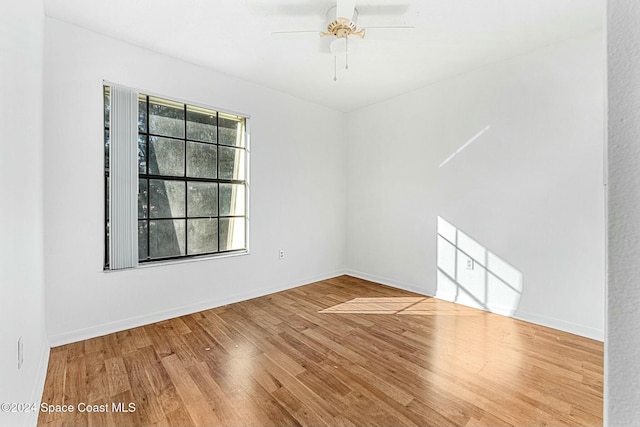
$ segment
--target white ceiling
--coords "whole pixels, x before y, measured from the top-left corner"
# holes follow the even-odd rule
[[[360,27],[379,25],[413,25],[415,30],[369,30],[364,40],[350,41],[349,70],[343,70],[344,58],[339,58],[338,80],[333,82],[333,57],[329,52],[327,41],[312,33],[275,37],[271,32],[286,30],[325,30],[325,13],[336,1],[326,0],[108,0],[45,0],[46,15],[119,39],[343,111],[350,111],[426,85],[432,82],[571,38],[602,30],[606,0],[356,0]]]

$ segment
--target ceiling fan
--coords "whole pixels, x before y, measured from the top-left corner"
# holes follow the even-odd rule
[[[345,69],[348,69],[349,39],[352,38],[364,39],[367,29],[395,29],[410,30],[415,28],[409,25],[396,25],[368,26],[365,28],[358,28],[358,10],[356,7],[356,0],[336,0],[336,5],[329,8],[326,14],[327,24],[326,31],[310,30],[284,31],[274,31],[272,35],[307,33],[316,33],[322,38],[330,39],[329,51],[334,55],[334,76],[333,80],[337,81],[337,54],[345,54]]]

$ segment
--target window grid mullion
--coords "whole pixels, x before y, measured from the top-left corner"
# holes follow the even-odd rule
[[[208,215],[194,216],[189,216],[185,215],[183,216],[161,217],[154,217],[149,219],[154,220],[171,220],[175,219],[175,220],[198,219],[237,219],[244,218],[244,215],[223,215],[217,216],[213,215],[209,216]]]
[[[185,104],[183,105],[184,117],[184,129],[183,152],[184,154],[183,171],[184,189],[185,187],[184,195],[185,217],[185,228],[184,232],[185,246],[185,251],[184,255],[189,255],[188,228],[189,223],[188,216],[188,191],[189,191],[186,172],[187,166],[187,105]]]
[[[216,112],[216,178],[218,179],[217,190],[217,219],[218,223],[217,230],[217,251],[220,252],[220,191],[220,184],[219,177],[220,179],[219,167],[220,159],[219,140],[220,136],[219,131],[219,114],[220,113]]]
[[[146,151],[145,174],[147,175],[146,179],[147,191],[146,199],[147,211],[146,219],[147,247],[146,260],[149,260],[151,258],[150,253],[151,248],[150,233],[150,181],[148,177],[150,160],[150,139],[149,135],[150,131],[150,107],[149,96],[145,96],[146,104],[146,126],[145,126],[147,134],[145,135],[146,143],[145,149]]]
[[[152,174],[146,176],[150,179],[164,180],[171,181],[186,181],[199,182],[212,183],[227,184],[246,185],[246,181],[238,180],[220,179],[210,178],[188,177],[185,178],[177,176],[163,175],[158,175]]]

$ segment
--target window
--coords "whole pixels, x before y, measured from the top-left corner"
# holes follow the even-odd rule
[[[138,167],[137,198],[138,262],[142,263],[197,256],[247,252],[247,170],[246,119],[243,117],[153,96],[138,94],[137,133],[137,161]],[[105,174],[105,268],[110,268],[110,218],[111,194],[110,167],[115,170],[110,155],[111,86],[104,86]]]

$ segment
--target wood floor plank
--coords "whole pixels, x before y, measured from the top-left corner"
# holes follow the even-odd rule
[[[267,391],[258,383],[249,380],[245,374],[240,374],[233,371],[228,375],[224,374],[224,369],[209,359],[206,363],[209,375],[217,382],[231,400],[238,413],[242,415],[243,419],[239,425],[256,426],[297,426],[301,425],[287,410],[280,405],[272,394]]]
[[[148,325],[143,327],[146,335],[151,342],[151,344],[159,357],[163,357],[168,356],[174,353],[173,349],[171,347],[169,342],[162,336],[162,332],[165,328],[166,321],[164,322],[158,322],[152,325]]]
[[[243,317],[234,319],[231,325],[250,341],[254,342],[257,347],[263,352],[269,353],[276,362],[290,372],[296,375],[304,371],[304,367],[291,357],[272,344],[268,338],[270,334],[260,325],[250,321]],[[225,319],[228,324],[230,319]]]
[[[240,415],[242,413],[241,408],[236,408],[233,403],[222,388],[217,384],[209,374],[208,370],[204,362],[200,362],[187,368],[190,376],[200,391],[208,401],[223,425],[241,425],[247,420]],[[252,422],[260,422],[256,419],[253,419]]]
[[[68,351],[66,346],[51,349],[48,365],[46,380],[47,385],[43,391],[42,402],[48,405],[60,405],[64,404],[65,383],[67,364],[67,355]],[[40,412],[39,422],[47,423],[51,423],[62,418],[63,414],[58,412]]]
[[[287,394],[292,394],[294,400],[300,402],[301,408],[296,410],[295,414],[303,417],[297,419],[304,425],[331,425],[331,420],[336,414],[334,413],[335,409],[328,405],[325,400],[303,384],[299,379],[284,369],[268,356],[263,354],[255,357],[253,361],[262,372],[266,372],[274,378],[281,385],[273,392],[274,396],[279,396],[279,400],[283,398],[287,398],[287,402],[291,404],[292,400]]]
[[[104,402],[110,406],[109,416],[112,421],[111,426],[130,427],[152,425],[158,422],[162,422],[165,418],[162,416],[157,416],[149,417],[149,412],[146,408],[145,396],[137,394],[135,396],[130,389],[126,391],[111,397],[108,401]],[[135,407],[128,406],[133,403]],[[113,404],[116,405],[115,409]]]
[[[124,393],[130,393],[136,398],[132,402],[136,403],[136,413],[139,414],[140,418],[145,420],[149,423],[154,423],[166,417],[162,405],[159,400],[159,396],[151,383],[147,374],[149,363],[145,359],[141,349],[136,351],[122,356],[127,373],[131,389]]]
[[[332,424],[329,424],[318,415],[318,413],[312,410],[307,406],[296,396],[286,388],[282,387],[271,393],[292,415],[299,422],[301,426],[329,426]]]
[[[256,355],[262,352],[255,345],[240,333],[229,325],[212,310],[203,312],[205,319],[198,319],[197,322],[208,334],[212,336],[217,343],[231,356]]]
[[[66,346],[67,352],[67,359],[69,362],[74,361],[81,358],[85,355],[85,342],[76,342]]]
[[[222,426],[223,424],[214,411],[207,400],[188,373],[182,361],[175,354],[162,359],[162,364],[166,369],[179,395],[180,395],[189,415],[196,425]]]
[[[172,411],[167,414],[166,420],[161,420],[163,421],[157,423],[158,426],[185,426],[183,427],[197,426],[198,424],[192,419],[187,410],[187,408],[181,406]]]
[[[147,346],[139,350],[139,357],[146,367],[146,374],[153,392],[157,398],[160,405],[166,415],[174,411],[183,405],[183,403],[176,390],[175,386],[157,354],[152,346]]]
[[[64,400],[65,404],[77,409],[79,404],[87,401],[86,398],[88,394],[86,378],[86,361],[84,357],[84,345],[77,345],[81,343],[76,343],[72,346],[76,351],[69,351],[67,359],[67,367],[65,371],[65,396]],[[76,425],[84,425],[88,424],[87,413],[75,410],[69,413],[71,419],[70,423]]]
[[[173,322],[168,322],[163,324],[159,334],[157,335],[164,339],[171,349],[172,353],[176,355],[185,367],[202,360],[200,356],[203,351],[204,353],[204,347],[196,350],[196,351],[185,343],[184,334],[179,333],[179,330],[175,329]],[[184,321],[180,323],[184,326]],[[207,345],[207,346],[211,345],[210,341]]]
[[[132,389],[129,381],[129,377],[123,360],[121,356],[108,359],[104,362],[105,368],[105,376],[108,380],[108,396],[114,396]]]
[[[85,349],[85,353],[91,353],[97,351],[104,350],[104,343],[100,336],[95,338],[92,338],[84,341]]]
[[[137,328],[134,328],[130,330],[133,339],[135,343],[136,348],[140,349],[152,345],[152,342],[146,334],[145,330],[142,326]]]
[[[603,370],[603,343],[582,337],[347,276],[341,276],[297,288],[51,349],[42,402],[55,405],[72,404],[108,405],[110,411],[39,414],[38,426],[200,426],[223,425],[246,426],[425,426],[602,426]]]
[[[88,426],[93,427],[99,427],[104,426],[113,425],[113,419],[109,411],[92,411],[87,414],[88,422]],[[103,399],[90,401],[90,405],[96,405],[99,407],[103,405]],[[112,410],[109,407],[108,410]]]
[[[138,348],[136,344],[136,339],[132,334],[131,330],[124,330],[126,331],[117,332],[116,337],[118,341],[118,345],[121,354],[129,353],[137,350]]]
[[[110,395],[104,356],[105,352],[101,349],[100,351],[92,353],[90,357],[86,357],[86,377],[88,391],[87,400],[90,402],[101,401],[107,399]]]
[[[105,360],[112,357],[122,356],[122,350],[119,345],[116,334],[108,334],[103,336],[96,338],[102,341],[102,347],[105,353],[104,356]]]

